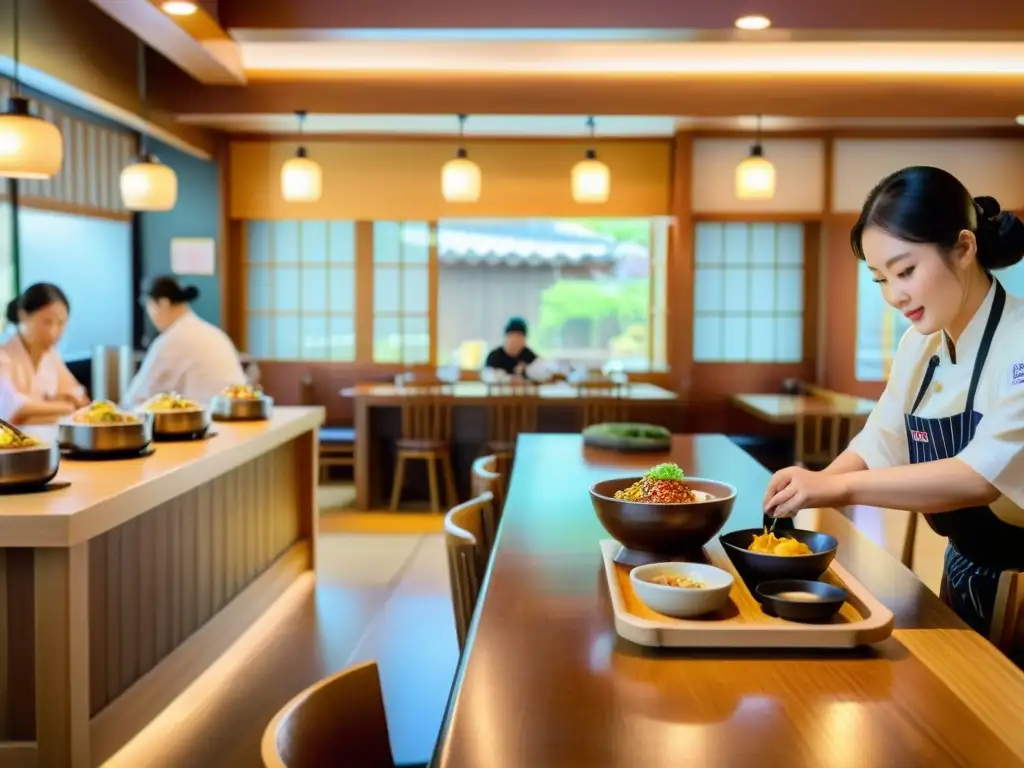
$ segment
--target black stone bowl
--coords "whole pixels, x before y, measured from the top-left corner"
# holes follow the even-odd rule
[[[755,594],[766,610],[782,619],[805,622],[824,622],[832,618],[841,608],[848,596],[847,591],[842,587],[818,581],[790,579],[761,582],[756,588]]]
[[[600,481],[590,486],[590,494],[596,515],[608,533],[625,547],[633,552],[662,556],[675,556],[697,551],[721,530],[731,513],[736,497],[736,489],[729,484],[701,478],[686,478],[685,482],[693,491],[706,495],[706,500],[690,503],[648,503],[614,499],[615,492],[626,488],[642,478],[635,476]]]
[[[780,538],[791,537],[806,544],[812,551],[811,555],[782,556],[753,552],[747,549],[755,536],[763,533],[763,529],[744,529],[721,535],[720,539],[726,552],[745,581],[757,583],[768,580],[789,579],[816,580],[826,571],[835,557],[838,541],[831,535],[813,531],[794,529],[779,532]]]

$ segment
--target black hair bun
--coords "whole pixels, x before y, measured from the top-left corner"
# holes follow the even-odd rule
[[[186,301],[191,302],[195,300],[199,297],[200,293],[199,289],[194,286],[188,286],[183,290],[182,295]]]
[[[1020,262],[1024,256],[1024,223],[1012,212],[1002,211],[998,201],[991,197],[975,197],[974,201],[978,215],[978,223],[976,235],[978,242],[978,261],[988,271],[1007,268]]]
[[[17,297],[7,303],[5,318],[6,317],[7,321],[13,324],[17,324],[19,321],[18,313],[19,309],[19,298]]]

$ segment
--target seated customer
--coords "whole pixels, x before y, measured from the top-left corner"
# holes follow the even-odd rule
[[[513,317],[507,323],[505,329],[505,340],[503,345],[492,350],[486,359],[485,368],[498,370],[519,378],[525,378],[527,367],[539,358],[526,344],[527,328],[526,321],[518,317]]]

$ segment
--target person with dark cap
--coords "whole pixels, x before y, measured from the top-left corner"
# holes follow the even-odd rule
[[[194,286],[182,287],[173,277],[163,276],[151,280],[145,295],[145,304],[148,316],[160,334],[150,346],[140,369],[132,381],[124,397],[124,404],[128,406],[138,405],[157,394],[173,392],[204,405],[227,386],[244,384],[246,380],[237,349],[224,331],[196,315],[189,306],[200,294]]]
[[[503,345],[492,350],[486,359],[485,368],[495,369],[516,377],[526,378],[526,368],[539,358],[526,344],[527,332],[527,323],[522,317],[514,317],[509,319],[504,329],[505,339]]]

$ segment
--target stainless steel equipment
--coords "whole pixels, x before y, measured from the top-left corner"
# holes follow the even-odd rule
[[[59,463],[59,446],[55,443],[36,442],[24,447],[0,449],[0,490],[8,491],[19,487],[37,487],[46,484],[57,474]],[[20,438],[26,437],[23,433],[12,425],[0,420],[2,427]]]
[[[153,418],[153,432],[154,438],[168,437],[172,438],[194,436],[199,437],[205,434],[211,422],[211,416],[209,410],[201,409],[179,409],[150,411]]]
[[[262,420],[269,419],[272,413],[273,405],[273,398],[265,395],[254,399],[232,398],[222,395],[217,395],[211,400],[210,410],[214,420],[222,421],[243,420]]]
[[[114,403],[120,402],[129,385],[137,367],[134,352],[130,346],[98,346],[94,348],[92,363],[92,381],[91,394],[95,400],[108,400]]]
[[[149,446],[153,439],[153,415],[149,413],[138,413],[136,421],[128,423],[86,424],[68,420],[60,422],[58,431],[60,447],[67,448],[85,453],[125,453],[142,450]]]

